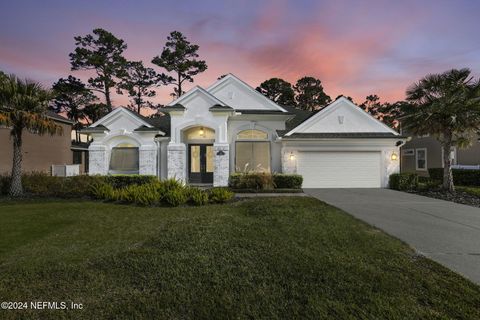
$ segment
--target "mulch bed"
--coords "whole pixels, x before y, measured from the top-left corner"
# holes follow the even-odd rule
[[[480,197],[478,197],[462,191],[458,191],[454,194],[447,192],[439,190],[429,190],[427,191],[413,191],[409,192],[420,195],[444,200],[453,202],[472,206],[476,207],[480,207]]]

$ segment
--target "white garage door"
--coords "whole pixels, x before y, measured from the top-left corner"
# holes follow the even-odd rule
[[[299,152],[297,167],[297,172],[303,176],[303,188],[379,188],[381,185],[380,152]]]

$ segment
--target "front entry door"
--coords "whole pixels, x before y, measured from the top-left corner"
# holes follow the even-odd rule
[[[189,183],[213,183],[214,161],[213,145],[201,144],[190,144],[188,149],[189,167]]]

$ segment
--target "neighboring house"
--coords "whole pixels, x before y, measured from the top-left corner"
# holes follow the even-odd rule
[[[77,165],[79,165],[79,170],[80,174],[88,173],[89,158],[88,157],[88,149],[89,143],[85,142],[76,142],[72,140],[71,146],[72,154],[72,164]]]
[[[414,137],[402,146],[401,151],[401,172],[415,172],[420,175],[427,176],[429,168],[443,168],[443,149],[439,142],[432,136],[424,136],[420,137]],[[480,168],[480,144],[477,138],[470,147],[465,149],[452,148],[450,155],[450,161],[454,167],[465,168]]]
[[[23,142],[22,147],[23,155],[22,168],[23,172],[45,172],[50,173],[53,165],[69,165],[73,163],[71,144],[71,132],[73,122],[53,112],[49,111],[46,115],[63,128],[63,135],[39,135],[33,134],[25,130],[23,132]],[[12,141],[10,135],[10,129],[5,127],[0,127],[0,174],[6,174],[11,172],[13,155],[13,150]]]
[[[89,147],[89,173],[104,175],[121,173],[155,175],[161,178],[173,177],[188,183],[211,184],[215,186],[227,186],[230,173],[236,172],[253,171],[295,173],[303,175],[305,187],[387,187],[389,174],[399,171],[399,145],[405,141],[398,133],[374,118],[343,96],[316,114],[290,108],[282,108],[230,73],[206,89],[197,86],[166,106],[162,111],[166,115],[153,118],[146,118],[125,108],[118,108],[84,130],[93,140]]]

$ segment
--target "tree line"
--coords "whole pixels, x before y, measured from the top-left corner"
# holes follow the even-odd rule
[[[124,40],[118,38],[110,32],[103,29],[97,28],[90,34],[74,37],[76,48],[69,56],[72,71],[85,70],[93,71],[85,84],[79,79],[71,75],[54,83],[52,88],[55,94],[54,102],[51,108],[58,113],[65,113],[67,117],[75,122],[75,129],[80,129],[86,124],[91,124],[113,109],[111,96],[113,91],[119,94],[128,94],[130,99],[129,108],[139,113],[144,109],[156,109],[162,106],[153,104],[149,99],[156,95],[156,88],[169,85],[174,86],[172,97],[181,96],[184,92],[184,83],[193,81],[194,76],[206,70],[207,66],[205,61],[199,59],[198,50],[200,46],[190,43],[184,35],[178,31],[171,32],[160,54],[152,58],[151,62],[164,72],[158,72],[152,68],[146,67],[142,61],[129,61],[123,56],[127,46]],[[103,97],[103,101],[100,101],[99,96]]]

